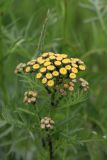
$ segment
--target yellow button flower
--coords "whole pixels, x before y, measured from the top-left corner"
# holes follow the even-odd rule
[[[43,52],[42,57],[46,58],[49,54],[48,52],[45,53],[44,54]]]
[[[46,76],[47,79],[52,79],[52,77],[53,77],[51,73],[47,73]]]
[[[32,70],[31,69],[29,66],[25,68],[25,72],[28,73]]]
[[[41,73],[37,73],[36,76],[37,79],[39,79],[43,76],[42,75]]]
[[[74,73],[70,73],[69,77],[72,79],[75,79],[76,78],[76,74]]]
[[[43,84],[46,84],[47,82],[47,78],[43,78],[42,81]]]
[[[37,61],[39,64],[42,64],[46,61],[44,59],[40,58],[38,58]]]
[[[48,65],[50,66],[47,66],[47,69],[50,71],[52,71],[56,68],[52,65]]]
[[[72,57],[71,62],[72,64],[76,64],[76,60],[73,58]]]
[[[44,65],[45,67],[52,64],[51,63],[49,60],[49,62],[45,62]]]
[[[70,63],[70,59],[66,58],[67,59],[63,59],[62,62],[62,63],[66,64]]]
[[[41,74],[42,73],[46,72],[46,67],[42,67],[40,70]]]
[[[55,55],[54,54],[53,52],[49,52],[50,57],[51,55]]]
[[[53,63],[57,66],[60,66],[61,64],[61,62],[60,61],[56,61]]]
[[[37,58],[37,62],[38,62],[43,59],[42,58],[42,57],[41,56]]]
[[[48,58],[51,60],[53,60],[57,58],[53,55]]]
[[[40,65],[38,64],[34,64],[33,67],[33,69],[39,69],[40,67]]]
[[[66,58],[69,56],[65,54],[61,54],[61,57]]]
[[[67,74],[67,70],[64,68],[60,68],[59,72],[60,70],[60,74],[65,75]]]
[[[70,65],[66,65],[65,67],[67,70],[71,70],[71,66]]]
[[[77,63],[79,60],[78,58],[74,58],[74,59]]]
[[[56,77],[57,76],[59,76],[59,72],[58,71],[54,71],[53,70],[52,75]]]
[[[71,69],[73,73],[78,73],[78,72],[77,68],[74,67]]]
[[[62,55],[58,53],[55,53],[56,58],[57,57]]]
[[[48,62],[51,60],[48,58],[46,58],[45,61]]]
[[[61,61],[63,58],[64,57],[58,56],[57,55],[56,60]]]
[[[83,71],[86,69],[85,65],[79,65],[79,69]]]
[[[52,87],[54,86],[54,80],[50,80],[47,82],[47,86]]]
[[[72,67],[78,68],[78,65],[74,63],[72,63]]]

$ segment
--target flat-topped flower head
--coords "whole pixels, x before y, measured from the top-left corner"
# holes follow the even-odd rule
[[[72,79],[75,79],[76,78],[76,74],[74,73],[70,73],[69,77]]]
[[[40,70],[41,73],[45,73],[47,69],[46,67],[42,67]]]
[[[40,65],[36,63],[36,64],[33,65],[33,69],[36,70],[40,68]]]
[[[59,72],[58,71],[54,71],[53,70],[52,75],[56,77],[59,76]]]
[[[47,82],[47,78],[43,78],[42,81],[43,84],[46,84]]]
[[[35,78],[40,79],[42,77],[42,73],[37,73],[35,77]]]
[[[28,73],[31,71],[31,68],[32,67],[28,66],[25,68],[25,72]]]
[[[70,71],[72,69],[71,65],[67,65],[66,64],[65,69]]]
[[[55,66],[60,66],[61,65],[61,61],[57,60],[54,62]]]
[[[66,75],[67,73],[67,72],[66,68],[60,68],[60,70],[59,71],[61,75]]]
[[[18,73],[23,72],[27,74],[31,74],[35,76],[35,78],[40,80],[41,82],[45,87],[52,88],[58,85],[62,92],[63,89],[61,87],[64,83],[65,85],[66,80],[69,82],[75,80],[79,78],[79,73],[84,71],[85,69],[86,71],[86,67],[83,61],[78,58],[72,58],[68,56],[68,55],[64,53],[64,54],[55,53],[51,52],[45,52],[38,57],[33,59],[25,64],[18,64],[20,65],[16,67],[16,71],[14,72]],[[72,91],[74,90],[74,86],[73,86],[68,87],[70,91]]]
[[[54,85],[54,80],[49,80],[47,83],[48,88],[49,87],[53,87]]]
[[[46,73],[46,78],[48,79],[52,79],[52,77],[53,77],[51,73]]]
[[[49,65],[48,67],[47,65],[47,70],[52,71],[56,68],[55,67],[54,65]]]

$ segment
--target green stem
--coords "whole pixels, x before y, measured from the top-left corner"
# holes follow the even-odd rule
[[[97,5],[94,3],[96,9],[96,13],[98,17],[100,23],[103,31],[107,37],[107,32],[105,24],[101,13],[99,9],[98,5]]]
[[[51,95],[51,104],[52,106],[56,106],[55,97],[56,89],[54,89],[54,91]]]
[[[50,160],[53,160],[54,159],[53,150],[53,145],[52,140],[50,135],[48,133],[47,141],[48,139],[49,152],[49,154]]]
[[[67,12],[68,4],[68,0],[64,0],[64,10],[65,8],[64,15],[64,41],[66,41],[66,36],[67,24]]]
[[[47,24],[49,16],[50,11],[48,9],[47,14],[45,20],[43,24],[43,25],[40,36],[38,44],[37,50],[42,50],[42,43],[44,40],[45,35],[44,37],[45,34],[45,31]]]
[[[41,117],[39,113],[38,107],[36,106],[35,105],[36,111],[37,112],[35,112],[38,119],[38,122],[40,125]],[[40,133],[42,145],[45,149],[46,145],[46,143],[44,138],[42,137],[41,133]]]
[[[3,98],[2,96],[2,99],[4,103],[7,103],[8,101],[8,96],[6,87],[5,82],[5,76],[7,76],[3,73],[5,73],[4,70],[4,53],[3,49],[4,45],[3,44],[2,33],[1,26],[0,29],[0,36],[1,34],[0,39],[0,84]],[[1,23],[1,17],[0,19],[0,25]]]
[[[66,117],[68,121],[69,118],[69,106],[67,106]],[[69,124],[67,123],[66,128],[67,134],[69,131]]]

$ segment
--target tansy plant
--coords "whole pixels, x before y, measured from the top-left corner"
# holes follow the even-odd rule
[[[50,160],[53,160],[55,157],[55,148],[54,144],[55,138],[56,136],[56,141],[58,141],[58,137],[60,133],[57,135],[58,129],[58,125],[60,122],[62,118],[58,116],[58,108],[60,109],[62,106],[61,102],[63,101],[63,102],[67,103],[66,99],[64,98],[68,98],[68,104],[70,104],[72,99],[73,99],[76,92],[80,93],[81,92],[85,92],[89,89],[89,85],[87,81],[81,77],[82,73],[86,70],[86,67],[83,61],[77,58],[72,58],[67,56],[69,55],[65,54],[61,54],[50,52],[46,52],[35,58],[26,63],[21,63],[16,67],[15,72],[15,73],[20,75],[21,73],[24,77],[28,77],[33,81],[32,85],[32,89],[25,92],[24,95],[23,101],[26,105],[30,105],[34,106],[35,110],[35,113],[39,120],[34,123],[37,124],[35,123],[39,124],[37,126],[40,133],[40,138],[42,142],[43,147],[47,149],[47,145],[48,146],[50,155]],[[40,107],[39,105],[42,101],[41,96],[44,96],[41,94],[46,94],[45,100],[44,107]],[[39,88],[42,87],[46,92],[42,93],[40,89],[38,91],[38,86],[35,90],[35,86],[33,89],[33,84],[39,84]],[[69,118],[69,114],[70,110],[68,111],[67,112],[67,118]],[[67,109],[68,110],[65,103],[65,113]],[[59,132],[61,132],[62,132],[61,128]],[[77,97],[75,96],[75,98],[79,98]],[[70,100],[69,102],[69,98],[70,96]]]

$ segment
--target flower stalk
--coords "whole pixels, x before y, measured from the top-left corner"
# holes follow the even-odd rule
[[[47,141],[48,139],[49,152],[49,154],[50,160],[53,160],[54,158],[54,157],[53,144],[51,136],[48,134]]]

